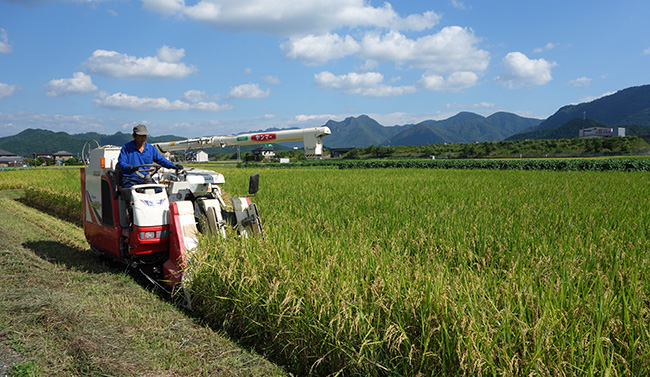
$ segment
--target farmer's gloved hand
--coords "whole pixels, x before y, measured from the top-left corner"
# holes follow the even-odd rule
[[[177,164],[173,166],[175,167],[174,168],[177,170],[183,170],[184,168],[181,164]]]
[[[134,171],[134,167],[132,166],[127,166],[123,169],[124,171],[124,172],[128,174],[133,172]]]

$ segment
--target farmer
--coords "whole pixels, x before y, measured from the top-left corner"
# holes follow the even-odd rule
[[[151,164],[154,162],[166,168],[174,168],[178,170],[183,169],[183,166],[179,164],[174,164],[167,159],[160,153],[156,147],[146,142],[147,138],[149,134],[145,125],[139,124],[133,128],[133,140],[123,145],[118,160],[118,167],[121,171],[121,183],[123,199],[128,203],[131,195],[130,190],[125,190],[135,185],[144,183],[144,179],[140,175],[136,174],[137,168],[134,166]],[[143,176],[149,173],[142,171]]]

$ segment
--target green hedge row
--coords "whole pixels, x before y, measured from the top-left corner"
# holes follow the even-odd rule
[[[642,158],[611,158],[607,159],[523,159],[501,160],[465,160],[461,159],[429,160],[311,160],[298,162],[290,164],[248,163],[243,163],[238,166],[247,167],[258,166],[284,168],[303,168],[308,167],[350,169],[389,168],[412,168],[435,169],[480,169],[503,170],[542,170],[565,171],[650,171],[650,159]]]

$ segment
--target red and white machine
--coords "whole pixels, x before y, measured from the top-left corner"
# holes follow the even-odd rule
[[[226,237],[226,227],[233,227],[241,237],[264,235],[257,207],[249,198],[258,191],[259,174],[252,175],[249,185],[249,196],[232,198],[229,206],[224,202],[219,185],[225,182],[223,175],[209,170],[190,168],[180,171],[167,169],[154,165],[140,167],[150,182],[133,186],[129,204],[122,198],[120,187],[120,175],[116,168],[121,146],[99,146],[88,152],[88,165],[81,169],[81,184],[85,235],[92,249],[128,264],[153,282],[175,288],[182,280],[191,251],[197,247],[199,232],[212,232]],[[322,153],[322,137],[331,133],[328,127],[314,127],[302,129],[191,139],[175,142],[153,144],[163,153],[178,150],[258,144],[303,140],[307,157],[319,157]]]

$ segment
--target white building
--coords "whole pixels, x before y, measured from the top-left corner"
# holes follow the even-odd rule
[[[579,130],[579,138],[587,138],[610,137],[625,137],[625,128],[621,127],[616,127],[612,128],[608,127],[590,127],[588,128],[584,128]]]
[[[204,151],[202,150],[198,150],[200,151],[188,151],[185,156],[186,161],[202,162],[206,162],[210,159],[209,158],[208,154]]]
[[[266,159],[276,156],[275,155],[273,148],[263,146],[252,150],[253,155],[257,156],[261,156]]]

